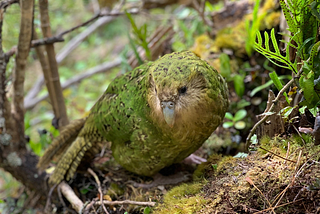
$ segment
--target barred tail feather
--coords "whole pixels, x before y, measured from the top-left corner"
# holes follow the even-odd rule
[[[63,155],[59,161],[53,173],[50,178],[49,183],[54,184],[59,183],[65,178],[67,179],[65,180],[70,180],[73,176],[84,155],[86,151],[92,147],[92,143],[84,138],[85,137],[80,136],[76,138],[76,139],[73,143]]]
[[[42,157],[40,159],[37,165],[37,166],[40,170],[44,170],[52,160],[54,157],[61,156],[65,150],[69,147],[76,138],[78,134],[82,128],[86,120],[86,118],[81,118],[83,119],[74,120],[63,129],[58,137],[53,140],[53,141]]]

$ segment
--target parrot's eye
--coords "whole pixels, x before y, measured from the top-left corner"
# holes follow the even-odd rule
[[[179,94],[185,94],[187,90],[187,87],[185,86],[182,87],[178,89]]]

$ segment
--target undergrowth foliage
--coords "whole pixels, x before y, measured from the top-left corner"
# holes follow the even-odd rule
[[[278,66],[290,70],[296,74],[302,69],[301,75],[299,75],[299,86],[304,95],[304,101],[300,103],[300,106],[306,106],[310,109],[316,107],[320,101],[319,90],[320,92],[320,58],[319,49],[320,45],[318,29],[319,29],[320,17],[320,2],[316,0],[289,0],[286,4],[285,0],[280,0],[280,4],[286,20],[288,24],[288,29],[290,33],[288,42],[281,40],[281,42],[286,43],[287,47],[285,53],[281,52],[276,38],[274,29],[271,30],[270,35],[266,32],[264,32],[264,43],[260,31],[257,32],[257,39],[254,45],[255,49],[273,63]],[[272,79],[274,84],[281,81],[274,74]]]

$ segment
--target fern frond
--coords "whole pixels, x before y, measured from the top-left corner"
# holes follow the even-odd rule
[[[289,48],[287,48],[285,57],[284,55],[283,57],[279,49],[276,38],[275,37],[274,29],[272,29],[271,32],[271,40],[273,47],[275,51],[270,50],[269,44],[270,42],[269,34],[265,32],[264,35],[265,37],[264,48],[262,44],[262,39],[261,35],[259,31],[257,33],[257,42],[255,42],[255,46],[256,51],[264,55],[270,61],[274,64],[278,66],[283,68],[288,69],[296,73],[297,73],[296,62],[296,60],[293,64],[290,60],[289,55]],[[292,39],[292,37],[289,42],[290,44]],[[279,64],[282,63],[284,64]]]
[[[297,24],[295,20],[292,16],[290,12],[290,10],[288,6],[285,1],[286,0],[280,0],[280,4],[284,14],[286,20],[288,24],[289,28],[288,30],[294,34],[296,34],[298,32],[298,28]]]
[[[319,40],[312,48],[311,51],[310,55],[310,59],[309,63],[311,67],[312,70],[314,67],[314,58],[317,54],[319,52],[320,42]]]

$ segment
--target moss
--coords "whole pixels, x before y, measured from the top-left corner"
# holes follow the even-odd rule
[[[320,172],[320,167],[316,164],[307,165],[312,160],[317,162],[320,158],[320,146],[314,146],[313,139],[311,136],[302,136],[305,142],[303,143],[301,137],[297,135],[289,138],[283,138],[277,137],[272,139],[265,137],[260,141],[260,145],[268,151],[261,149],[245,158],[222,157],[214,154],[210,159],[195,172],[203,175],[202,179],[206,179],[206,185],[202,188],[204,199],[210,200],[210,203],[196,213],[235,213],[248,212],[244,207],[249,207],[260,211],[269,208],[268,203],[280,205],[298,199],[308,199],[306,207],[300,203],[295,203],[276,209],[277,212],[285,212],[290,213],[299,210],[302,214],[308,206],[312,210],[315,210],[312,197],[317,191],[304,191],[302,197],[301,188],[314,189],[315,186],[320,186],[319,178]],[[295,187],[300,186],[300,188],[285,188],[292,185],[293,178]],[[278,203],[279,193],[284,194]],[[213,169],[212,164],[216,164],[216,169]]]
[[[111,198],[115,198],[119,196],[124,194],[124,190],[121,186],[114,182],[113,181],[110,185],[110,187],[108,189],[106,194],[110,196]]]
[[[202,180],[210,174],[214,173],[215,169],[213,166],[221,161],[222,157],[223,156],[216,154],[212,154],[207,160],[207,162],[205,162],[199,165],[193,174],[193,179],[196,181]]]
[[[170,190],[164,197],[164,199],[163,197],[164,203],[160,205],[155,209],[153,213],[161,214],[163,213],[167,214],[168,213],[175,213],[179,214],[190,213],[194,213],[197,211],[201,210],[209,201],[199,194],[201,189],[202,189],[203,185],[202,183],[193,183],[191,184],[183,184]]]
[[[226,156],[228,157],[223,157],[219,163],[217,169],[217,173],[225,173],[226,170],[228,172],[233,171],[234,168],[237,164],[237,159],[232,157],[233,156]]]

